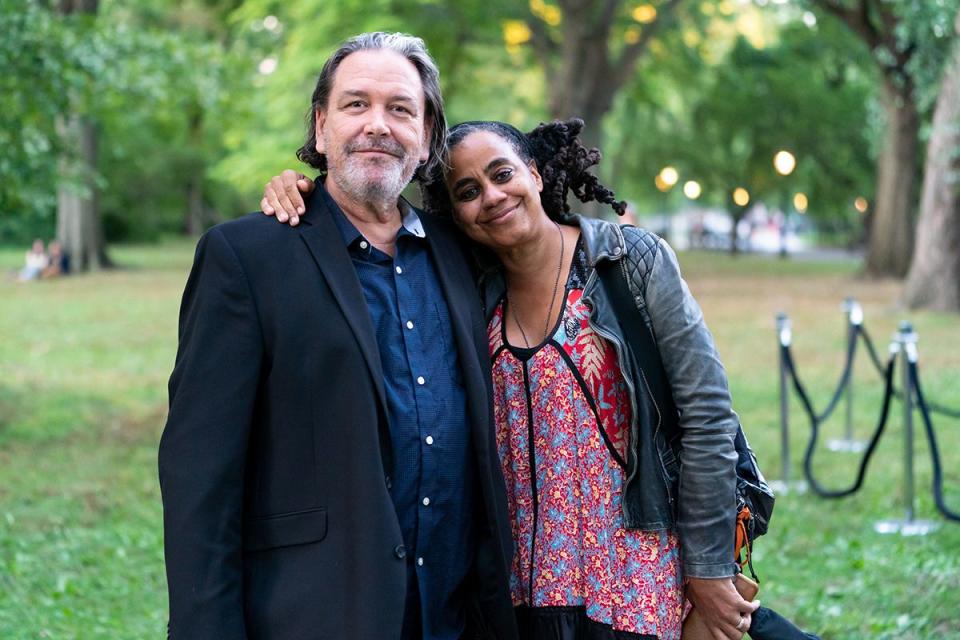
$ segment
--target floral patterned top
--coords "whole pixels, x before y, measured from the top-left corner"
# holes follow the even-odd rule
[[[623,527],[621,505],[630,419],[630,401],[613,346],[589,327],[589,307],[580,299],[590,270],[582,246],[578,241],[566,287],[566,305],[556,326],[544,344],[522,349],[508,344],[503,321],[506,300],[500,301],[487,328],[493,369],[497,447],[506,484],[515,548],[511,574],[511,592],[514,605],[525,609],[526,617],[549,614],[555,621],[538,627],[537,638],[583,638],[595,635],[569,629],[600,626],[620,638],[646,637],[673,640],[680,637],[684,601],[678,541],[674,532],[628,530]],[[556,615],[581,618],[556,625]]]

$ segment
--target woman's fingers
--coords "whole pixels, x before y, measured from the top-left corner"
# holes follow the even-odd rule
[[[271,178],[264,188],[264,194],[260,203],[263,214],[274,216],[282,223],[288,222],[292,226],[298,226],[300,215],[305,214],[305,206],[304,195],[310,194],[315,188],[314,182],[302,174],[288,169]]]

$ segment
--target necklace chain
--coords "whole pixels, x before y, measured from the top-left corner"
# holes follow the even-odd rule
[[[558,224],[554,220],[554,224],[560,237],[560,243],[561,251],[558,263],[554,285],[550,303],[541,340],[545,340],[549,332],[552,317],[561,274],[564,261],[565,247],[565,242],[563,233]],[[530,343],[519,319],[517,308],[512,299],[508,285],[506,293],[507,301],[513,312],[513,318],[527,348],[531,347]]]

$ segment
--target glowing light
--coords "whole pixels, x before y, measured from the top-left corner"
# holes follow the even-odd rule
[[[624,41],[628,44],[634,44],[640,41],[641,30],[635,27],[630,27],[625,30],[624,36]]]
[[[786,176],[792,173],[796,166],[796,159],[794,155],[788,151],[782,150],[776,153],[774,157],[773,163],[776,170],[780,175]]]
[[[677,184],[679,177],[678,171],[673,166],[665,166],[660,172],[658,177],[669,187],[671,187]]]
[[[868,202],[866,198],[859,196],[854,201],[854,206],[857,211],[862,214],[867,212],[868,206]]]
[[[744,188],[738,186],[733,192],[732,196],[733,200],[737,205],[742,207],[748,204],[750,200],[750,196],[748,191]]]
[[[797,193],[793,196],[793,205],[797,212],[801,213],[805,213],[808,207],[808,200],[807,196],[803,193]]]
[[[643,4],[634,8],[631,14],[634,20],[642,24],[649,24],[656,20],[657,16],[657,11],[654,6],[647,4]]]
[[[816,15],[809,11],[805,11],[802,17],[803,23],[809,28],[814,28],[817,24],[817,20]]]
[[[667,184],[662,178],[659,174],[655,177],[654,181],[657,188],[659,190],[662,192],[666,192],[670,190],[672,185]]]
[[[277,58],[273,57],[269,57],[264,59],[259,63],[258,68],[260,74],[265,75],[269,75],[275,72],[277,68],[278,64]]]
[[[686,196],[691,199],[698,199],[702,192],[701,186],[695,181],[691,180],[684,183],[683,187],[683,191]]]

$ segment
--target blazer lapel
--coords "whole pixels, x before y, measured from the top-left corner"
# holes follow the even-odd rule
[[[301,235],[356,337],[363,355],[370,369],[383,415],[387,417],[386,398],[383,382],[383,373],[374,329],[360,283],[341,235],[322,197],[315,195],[307,203],[307,213],[301,219]],[[317,188],[323,188],[318,182]]]

